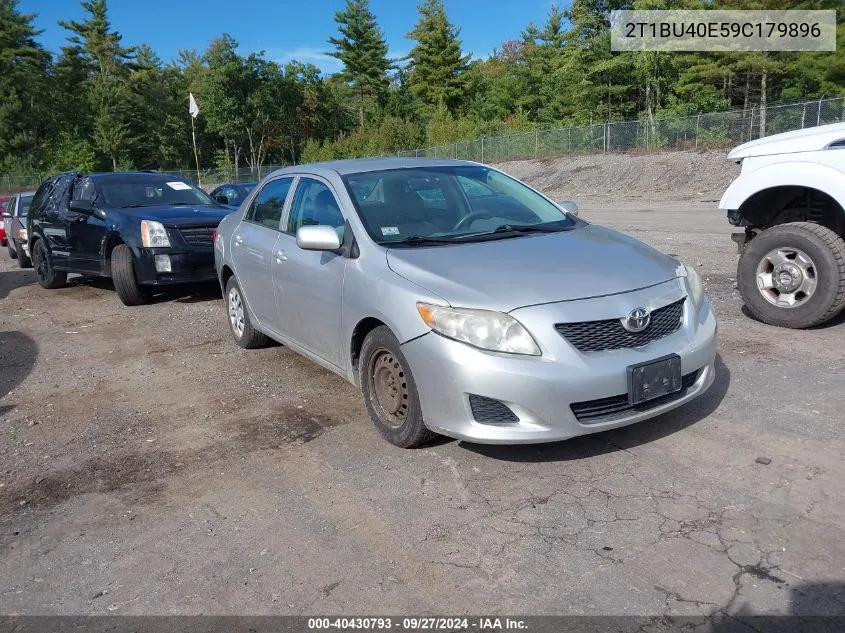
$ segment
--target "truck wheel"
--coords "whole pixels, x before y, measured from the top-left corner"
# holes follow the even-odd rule
[[[360,354],[359,379],[366,407],[373,423],[384,438],[391,443],[402,448],[413,448],[428,442],[436,435],[425,426],[415,382],[399,343],[388,327],[380,326],[371,331],[364,340]]]
[[[55,289],[60,288],[66,285],[67,276],[67,272],[53,269],[49,254],[46,248],[43,244],[43,240],[39,239],[35,243],[32,250],[33,262],[39,284],[46,289]]]
[[[776,226],[757,235],[746,247],[739,260],[737,277],[739,290],[747,308],[755,318],[772,325],[791,328],[805,328],[820,324],[837,315],[845,306],[845,241],[830,229],[814,223],[796,222]]]
[[[124,244],[119,244],[113,250],[111,256],[111,269],[113,282],[118,296],[125,306],[134,306],[144,304],[147,300],[147,295],[138,282],[134,270],[134,264],[130,248]]]

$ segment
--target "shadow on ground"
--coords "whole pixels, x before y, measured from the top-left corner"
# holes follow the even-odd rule
[[[715,363],[716,375],[713,385],[705,394],[681,407],[654,418],[618,429],[575,438],[563,442],[523,445],[483,445],[461,442],[462,447],[493,459],[516,462],[544,462],[577,460],[626,449],[654,441],[677,432],[706,418],[717,409],[726,395],[730,382],[730,371],[718,354]]]
[[[38,345],[32,338],[20,331],[0,331],[0,400],[8,394],[24,380],[33,371],[38,353]],[[0,405],[0,415],[14,408],[14,405]]]
[[[151,295],[148,304],[154,304],[175,301],[181,303],[197,303],[219,299],[221,295],[220,288],[216,281],[193,284],[175,285],[150,288]],[[68,281],[68,288],[79,287],[92,288],[114,292],[114,285],[110,278],[95,276],[81,276],[73,278]],[[115,298],[119,300],[115,293]]]
[[[31,284],[36,283],[36,278],[35,273],[31,270],[13,270],[0,272],[0,299],[4,299],[15,289]]]

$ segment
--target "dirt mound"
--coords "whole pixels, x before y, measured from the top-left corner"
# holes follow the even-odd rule
[[[576,199],[580,197],[596,197],[611,200],[639,199],[679,201],[683,200],[718,201],[724,190],[739,173],[739,165],[727,160],[725,151],[695,152],[678,151],[643,155],[621,154],[597,154],[506,162],[496,166],[521,179],[551,197],[562,199]]]

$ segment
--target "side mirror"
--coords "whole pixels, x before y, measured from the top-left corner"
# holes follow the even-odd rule
[[[11,218],[12,217],[11,213],[7,212],[3,212],[0,216],[1,217],[5,219]]]
[[[72,200],[70,204],[70,210],[73,212],[85,215],[92,215],[101,219],[105,219],[105,212],[100,209],[96,208],[90,200]]]
[[[214,196],[213,195],[213,199],[220,204],[228,206],[229,202],[227,196],[226,196],[222,194],[218,194]]]
[[[579,212],[578,207],[576,203],[572,201],[560,201],[556,203],[559,208],[564,211],[574,216],[578,216]]]
[[[341,245],[340,239],[335,228],[331,226],[321,225],[309,225],[300,227],[297,231],[296,236],[297,245],[303,250],[326,251],[331,251],[339,249]]]

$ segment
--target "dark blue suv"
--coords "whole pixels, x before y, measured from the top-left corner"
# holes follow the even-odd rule
[[[156,286],[214,281],[216,277],[214,267],[213,243],[217,225],[231,211],[214,201],[203,191],[181,178],[153,172],[80,174],[76,172],[66,172],[49,178],[40,186],[33,199],[29,214],[30,251],[40,285],[45,288],[57,288],[65,285],[68,272],[111,277],[118,295],[125,305],[137,305],[146,302]]]

